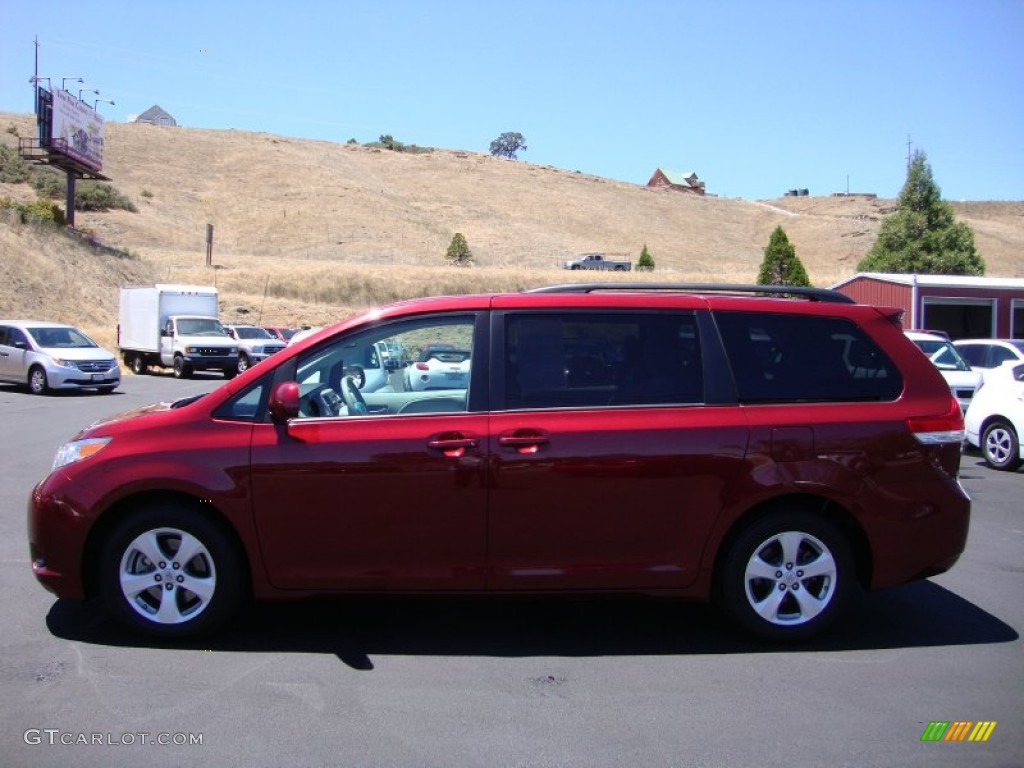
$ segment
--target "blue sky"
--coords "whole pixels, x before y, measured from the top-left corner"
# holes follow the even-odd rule
[[[657,167],[698,173],[713,194],[751,199],[770,199],[799,186],[818,196],[848,189],[895,197],[904,181],[908,139],[926,154],[946,200],[1024,200],[1024,0],[825,0],[821,1],[603,0],[452,0],[364,2],[191,2],[65,2],[0,0],[0,112],[32,112],[33,39],[39,35],[40,73],[59,87],[64,76],[83,77],[85,83],[67,82],[68,90],[94,89],[117,105],[98,104],[106,120],[123,121],[157,102],[185,126],[242,129],[334,141],[374,141],[384,132],[407,144],[484,151],[502,131],[520,131],[529,145],[520,160],[643,184]]]

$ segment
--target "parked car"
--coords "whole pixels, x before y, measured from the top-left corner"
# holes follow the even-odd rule
[[[1008,361],[1024,361],[1024,339],[964,339],[953,342],[954,346],[963,358],[975,369],[987,370],[1000,367],[1004,363]]]
[[[907,335],[940,371],[965,414],[974,394],[981,382],[981,372],[973,370],[971,366],[960,354],[957,348],[945,337],[935,333],[916,331],[905,331]]]
[[[296,331],[286,345],[290,346],[296,344],[323,329],[320,327],[308,327],[308,326]]]
[[[407,390],[415,391],[445,389],[464,389],[468,387],[470,370],[470,350],[460,349],[450,344],[434,343],[424,346],[417,360],[406,368],[405,378]]]
[[[224,326],[229,335],[238,342],[238,356],[237,367],[238,373],[242,373],[252,365],[261,362],[274,354],[283,350],[288,345],[275,337],[268,331],[258,326],[240,324]]]
[[[1024,362],[1007,362],[997,368],[985,372],[982,386],[978,389],[965,417],[966,440],[971,446],[980,449],[986,462],[995,469],[1012,471],[1018,469],[1024,459],[1024,449],[1020,438],[1024,433]]]
[[[742,628],[777,641],[804,638],[829,626],[858,588],[879,589],[945,572],[965,548],[971,503],[958,480],[964,417],[940,374],[899,330],[897,310],[857,305],[834,291],[786,288],[791,298],[760,296],[767,286],[652,289],[630,286],[561,286],[518,293],[417,299],[375,309],[309,337],[209,393],[124,414],[88,426],[58,450],[53,470],[31,493],[28,530],[32,571],[43,585],[63,598],[97,597],[128,628],[164,638],[182,638],[220,627],[246,598],[296,598],[333,593],[638,593],[712,600]],[[346,369],[377,342],[397,350],[456,355],[469,380],[447,389],[362,392]],[[572,376],[568,360],[582,351],[610,370]]]
[[[103,394],[110,393],[120,385],[121,373],[114,354],[101,347],[80,330],[72,326],[51,322],[27,320],[0,320],[0,380],[25,385],[31,393],[41,395],[53,390],[94,389]]]
[[[272,336],[287,344],[299,329],[289,327],[277,326],[262,326],[264,330],[268,331]]]

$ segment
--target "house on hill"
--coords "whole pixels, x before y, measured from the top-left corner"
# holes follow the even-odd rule
[[[647,184],[648,187],[659,188],[666,188],[690,194],[705,195],[705,182],[699,179],[696,173],[692,171],[683,173],[657,168]]]
[[[154,105],[138,116],[134,122],[165,126],[178,126],[174,117],[164,110],[158,105]]]

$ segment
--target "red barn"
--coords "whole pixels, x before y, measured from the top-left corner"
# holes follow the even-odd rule
[[[903,322],[905,328],[944,330],[952,339],[967,338],[1024,338],[1024,279],[934,275],[879,273],[859,273],[832,287],[860,303],[900,307],[905,310]]]

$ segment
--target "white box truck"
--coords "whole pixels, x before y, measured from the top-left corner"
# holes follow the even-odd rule
[[[118,335],[118,345],[125,364],[136,374],[144,374],[150,366],[172,368],[175,378],[187,378],[196,370],[219,370],[230,380],[237,372],[238,343],[228,335],[218,319],[218,296],[215,287],[168,284],[158,284],[154,286],[121,288],[120,295]]]

